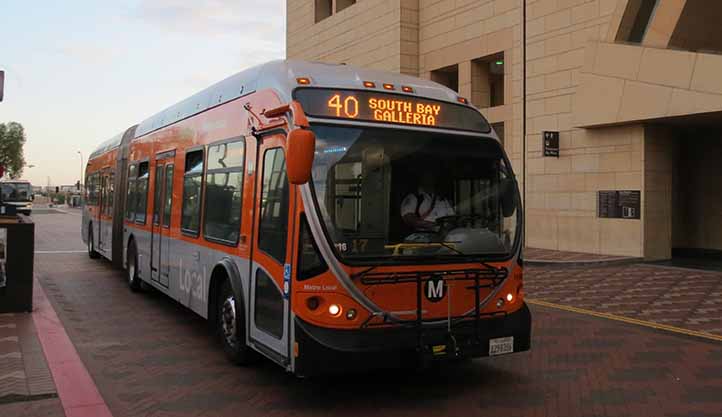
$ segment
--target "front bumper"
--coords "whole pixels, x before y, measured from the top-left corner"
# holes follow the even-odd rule
[[[531,326],[531,315],[526,304],[513,313],[480,319],[476,328],[474,320],[456,324],[449,333],[446,324],[432,327],[427,325],[421,329],[410,327],[399,327],[375,329],[341,330],[319,327],[295,318],[295,337],[298,347],[294,370],[297,375],[304,376],[384,368],[395,368],[407,366],[418,366],[430,361],[458,359],[489,356],[489,343],[490,339],[514,336],[513,353],[530,350]],[[445,346],[444,354],[434,353],[433,347]]]

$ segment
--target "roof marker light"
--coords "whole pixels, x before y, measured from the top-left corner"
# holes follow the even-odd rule
[[[414,91],[412,87],[408,86],[402,86],[402,91],[408,93],[413,93]]]
[[[468,104],[468,100],[466,98],[462,97],[457,97],[457,101],[463,104]]]
[[[309,78],[305,77],[298,77],[296,80],[298,84],[303,85],[308,85],[311,83]]]
[[[384,83],[383,86],[384,89],[389,90],[395,90],[395,88],[393,84]]]
[[[364,81],[363,84],[365,87],[370,88],[375,88],[376,86],[374,82],[368,81]]]

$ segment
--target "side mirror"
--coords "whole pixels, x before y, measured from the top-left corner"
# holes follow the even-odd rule
[[[500,183],[500,194],[502,210],[503,217],[511,217],[514,213],[517,208],[516,201],[516,195],[517,193],[515,183],[512,178],[504,178]]]
[[[299,185],[307,183],[311,177],[311,173],[315,150],[315,135],[312,131],[296,128],[289,132],[287,139],[287,170],[288,178],[290,183]]]

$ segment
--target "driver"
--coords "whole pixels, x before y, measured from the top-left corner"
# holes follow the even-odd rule
[[[402,200],[400,213],[405,223],[409,226],[416,232],[429,233],[437,232],[439,228],[435,223],[436,220],[443,217],[455,215],[455,211],[449,201],[435,191],[436,185],[433,174],[427,171],[422,173],[419,179],[418,191],[415,193],[410,193]],[[416,240],[413,236],[418,234],[413,232],[406,240]]]

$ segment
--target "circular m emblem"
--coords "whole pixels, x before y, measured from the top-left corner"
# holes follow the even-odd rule
[[[424,285],[424,293],[427,299],[432,302],[437,302],[443,299],[445,295],[446,290],[446,286],[444,281],[442,277],[437,275],[430,278]]]

